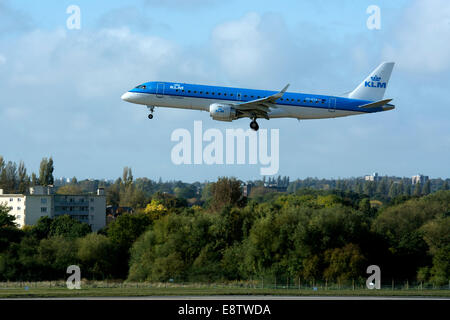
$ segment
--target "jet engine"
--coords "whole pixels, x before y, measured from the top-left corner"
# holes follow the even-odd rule
[[[210,105],[210,115],[214,120],[225,121],[231,121],[235,119],[237,119],[237,114],[236,109],[229,105],[217,103],[214,103]]]

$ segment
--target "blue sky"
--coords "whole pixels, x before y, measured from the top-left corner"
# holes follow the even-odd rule
[[[450,140],[448,83],[450,79],[450,2],[441,0],[425,1],[226,1],[187,0],[85,1],[0,1],[0,134],[3,138],[0,144],[0,154],[8,160],[25,162],[30,171],[37,171],[41,157],[51,156],[55,159],[55,176],[86,178],[117,178],[125,166],[131,166],[135,176],[190,181],[212,180],[224,175],[250,179],[259,178],[259,165],[173,165],[169,157],[174,144],[169,137],[177,127],[192,130],[194,120],[203,120],[203,128],[248,128],[247,119],[224,123],[213,121],[206,112],[157,108],[154,120],[148,121],[145,108],[120,101],[121,94],[137,84],[153,80],[189,82],[277,90],[290,83],[290,91],[330,94],[339,94],[351,90],[382,61],[396,61],[386,95],[398,106],[391,112],[335,119],[300,121],[289,119],[260,121],[260,127],[280,130],[280,174],[294,178],[317,177],[321,178],[361,176],[375,171],[382,175],[410,176],[420,172],[435,177],[449,177]],[[381,8],[381,30],[368,30],[366,7],[375,4]],[[66,7],[77,4],[81,10],[81,30],[68,30]]]

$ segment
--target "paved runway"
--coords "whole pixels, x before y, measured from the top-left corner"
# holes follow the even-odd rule
[[[218,301],[223,300],[287,300],[311,301],[318,300],[333,300],[335,301],[340,300],[344,301],[353,300],[362,300],[366,301],[371,300],[401,300],[405,301],[418,300],[445,300],[450,301],[450,297],[441,297],[419,296],[410,297],[390,296],[270,296],[266,295],[262,296],[252,295],[253,296],[245,295],[224,295],[220,296],[145,296],[133,297],[135,296],[127,297],[80,297],[60,298],[62,297],[54,298],[28,298],[0,299],[1,300],[214,300]]]

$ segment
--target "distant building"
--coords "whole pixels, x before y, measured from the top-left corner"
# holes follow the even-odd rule
[[[48,187],[36,186],[30,188],[28,194],[3,194],[3,189],[0,189],[0,202],[10,208],[9,214],[14,216],[19,227],[36,224],[39,218],[45,216],[52,218],[62,215],[67,214],[78,221],[88,223],[94,232],[104,227],[106,223],[106,198],[104,190],[100,187],[95,195],[64,195],[54,194],[53,187]]]
[[[377,174],[376,172],[371,175],[367,175],[364,177],[365,181],[375,181],[375,182],[380,180],[380,178],[378,174],[378,172]]]
[[[419,184],[423,185],[429,180],[429,176],[421,175],[423,174],[417,174],[419,175],[412,176],[411,181],[413,186],[414,184],[421,183]]]
[[[287,190],[287,186],[280,186],[276,184],[269,184],[265,183],[264,186],[267,189],[274,190],[280,192],[286,192]]]
[[[249,197],[250,193],[251,193],[252,185],[253,184],[247,183],[249,184],[244,184],[243,187],[243,196],[248,197]]]

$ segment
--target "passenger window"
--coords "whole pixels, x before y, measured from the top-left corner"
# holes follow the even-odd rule
[[[233,96],[233,93],[231,93],[230,96]]]
[[[228,94],[224,93],[224,97],[225,96]]]
[[[208,94],[208,92],[205,92],[205,94]]]
[[[213,92],[210,94],[214,95],[216,93]]]
[[[192,91],[188,90],[188,94],[189,93]]]
[[[219,95],[221,95],[220,91],[218,94]]]
[[[176,89],[176,92],[178,92],[178,89]]]
[[[194,93],[197,93],[197,91],[194,91]]]

